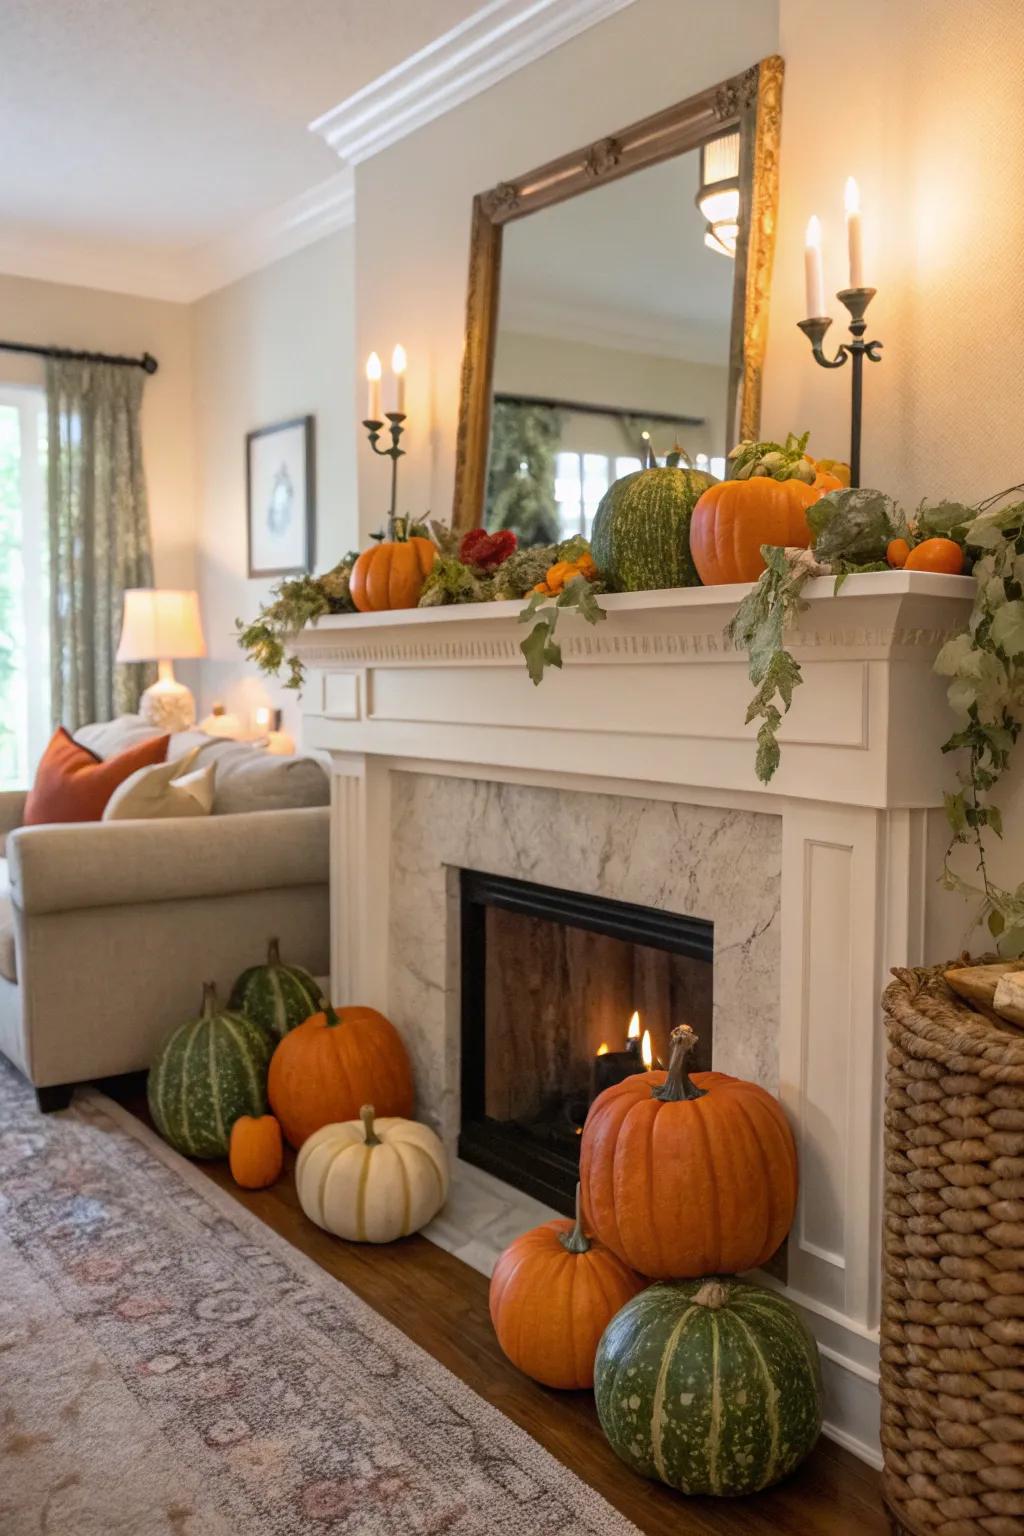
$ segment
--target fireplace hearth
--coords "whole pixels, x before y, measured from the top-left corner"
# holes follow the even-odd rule
[[[461,1119],[459,1156],[566,1214],[572,1213],[582,1129],[590,1103],[604,1085],[667,1059],[669,1032],[677,1022],[691,1023],[700,1038],[695,1067],[711,1067],[713,926],[711,921],[516,879],[463,870],[461,874]]]

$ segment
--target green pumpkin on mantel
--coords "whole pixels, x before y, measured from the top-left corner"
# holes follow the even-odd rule
[[[822,1426],[822,1383],[817,1345],[792,1305],[780,1293],[727,1277],[653,1284],[625,1305],[610,1322],[600,1342],[595,1365],[595,1399],[601,1425],[613,1449],[633,1470],[691,1495],[739,1496],[759,1492],[789,1475],[813,1448]]]
[[[188,1156],[207,1159],[227,1158],[231,1128],[240,1115],[260,1117],[267,1112],[266,1079],[275,1042],[269,1031],[243,1013],[221,1010],[213,983],[204,984],[201,1016],[178,1027],[163,1046],[149,1073],[147,1089],[149,1109],[158,1131],[176,1150]]]
[[[714,476],[691,468],[670,466],[647,468],[627,475],[613,483],[602,499],[595,515],[591,538],[592,558],[614,591],[639,591],[701,585],[690,551],[689,534],[691,516],[697,501],[707,488],[717,483]]]
[[[230,1009],[240,1011],[267,1028],[277,1040],[322,1008],[322,990],[311,974],[302,967],[285,964],[281,959],[278,939],[274,938],[269,941],[266,965],[248,968],[238,978],[232,990],[228,1005]]]

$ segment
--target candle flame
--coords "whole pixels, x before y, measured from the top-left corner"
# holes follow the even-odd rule
[[[649,1030],[645,1029],[643,1033],[641,1044],[641,1056],[645,1070],[650,1071],[653,1064],[653,1049]]]
[[[407,365],[407,356],[404,347],[400,344],[396,344],[393,351],[392,358],[392,370],[394,374],[400,375],[405,373]]]
[[[847,216],[860,213],[860,195],[858,182],[851,176],[846,179],[844,194],[844,205]]]
[[[381,380],[382,374],[382,366],[380,356],[373,350],[367,359],[366,368],[366,376],[367,380],[372,382]]]
[[[597,1049],[596,1056],[602,1056],[609,1053],[609,1046],[607,1042],[603,1041],[602,1042]]]
[[[822,237],[821,224],[819,219],[816,215],[812,215],[807,224],[805,240],[806,246],[820,250]]]
[[[640,1037],[640,1018],[639,1013],[636,1009],[632,1015],[627,1032],[627,1039],[636,1039]]]

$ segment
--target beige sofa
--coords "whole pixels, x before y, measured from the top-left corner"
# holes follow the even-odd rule
[[[145,1068],[174,1025],[196,1015],[204,980],[214,979],[225,997],[239,971],[262,960],[269,937],[278,937],[284,956],[321,976],[329,969],[328,818],[329,783],[321,765],[308,758],[273,759],[258,750],[184,733],[172,739],[170,757],[200,743],[199,766],[211,756],[218,760],[214,815],[178,820],[135,820],[23,827],[24,792],[0,793],[0,828],[6,857],[0,861],[0,1049],[34,1084],[42,1109],[62,1107],[75,1083]],[[78,737],[103,757],[151,732],[132,716],[108,726],[86,728]]]

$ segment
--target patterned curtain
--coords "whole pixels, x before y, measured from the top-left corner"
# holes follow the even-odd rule
[[[552,407],[499,399],[493,404],[484,525],[491,531],[507,528],[515,531],[522,545],[542,545],[556,542],[560,536],[555,494],[555,457],[560,442],[564,419],[562,413]]]
[[[73,360],[47,360],[49,550],[50,554],[52,711],[54,719],[71,730],[136,709],[142,689],[156,676],[151,664],[115,665],[120,631],[125,588],[153,585],[150,531],[140,431],[140,410],[144,378],[141,368]]]

